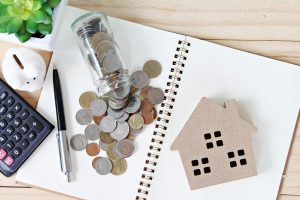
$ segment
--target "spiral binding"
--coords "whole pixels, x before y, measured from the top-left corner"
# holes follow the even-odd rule
[[[177,96],[179,86],[185,65],[184,61],[185,62],[187,58],[187,54],[189,53],[189,49],[190,44],[186,39],[178,41],[178,47],[176,48],[176,52],[174,56],[174,61],[172,61],[172,65],[169,76],[169,80],[164,91],[165,95],[164,101],[161,104],[161,108],[158,113],[157,122],[155,126],[155,130],[153,134],[147,155],[147,157],[141,178],[139,183],[138,192],[137,190],[136,200],[146,200],[147,198],[156,168],[156,167],[162,147],[170,119],[175,100],[176,94]]]

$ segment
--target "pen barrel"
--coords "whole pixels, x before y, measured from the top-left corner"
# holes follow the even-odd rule
[[[66,130],[65,118],[64,111],[64,107],[63,103],[62,92],[61,88],[60,81],[57,69],[54,69],[53,72],[53,77],[54,95],[56,104],[57,122],[58,130]]]
[[[60,163],[61,167],[61,171],[66,174],[70,173],[71,171],[71,162],[69,149],[68,140],[66,133],[66,131],[58,131],[57,136],[58,145],[59,149]]]

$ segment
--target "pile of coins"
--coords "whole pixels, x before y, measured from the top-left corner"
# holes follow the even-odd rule
[[[155,78],[159,76],[162,70],[161,64],[157,61],[151,60],[144,64],[143,71],[137,71],[132,74],[130,78],[132,86],[124,86],[114,90],[105,96],[98,97],[96,93],[90,91],[82,93],[79,98],[79,103],[81,108],[76,114],[76,121],[81,125],[85,126],[84,134],[77,134],[72,137],[70,141],[70,146],[76,151],[86,150],[86,153],[90,156],[97,156],[92,160],[92,165],[96,172],[102,175],[110,174],[119,175],[123,174],[127,168],[127,163],[125,158],[131,156],[135,150],[134,139],[141,133],[144,126],[152,123],[157,118],[157,112],[154,106],[163,102],[164,98],[164,92],[160,89],[149,86],[150,78]],[[107,157],[98,156],[101,150],[106,152]]]

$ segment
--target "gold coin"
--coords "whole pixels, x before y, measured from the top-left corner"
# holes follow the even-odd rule
[[[114,140],[110,135],[109,133],[101,132],[100,135],[100,140],[106,144],[109,144],[113,142]]]
[[[79,103],[82,108],[89,109],[90,107],[91,102],[97,98],[97,94],[91,91],[87,91],[87,92],[82,93],[79,98]]]
[[[98,44],[100,41],[105,40],[110,40],[110,36],[105,32],[99,32],[95,33],[92,37],[91,42],[93,47],[95,48]]]
[[[109,96],[108,95],[104,95],[100,97],[103,101],[104,100],[107,105],[108,105],[109,100]]]
[[[154,107],[151,111],[147,112],[142,112],[142,116],[144,120],[144,124],[147,125],[151,124],[155,119],[157,116],[157,112],[155,108]]]
[[[95,157],[92,161],[92,166],[95,170],[95,165],[97,161],[98,160],[102,157],[97,156],[99,157]]]
[[[139,90],[140,89],[138,89],[133,86],[131,86],[130,89],[130,94],[133,95]]]
[[[114,175],[120,175],[124,173],[126,171],[127,167],[127,163],[125,159],[121,159],[117,160],[113,160],[112,163],[112,169],[111,173]]]
[[[150,60],[146,62],[143,67],[143,71],[144,71],[148,74],[149,78],[154,78],[158,77],[161,73],[162,71],[162,67],[160,63],[158,61],[154,60]]]
[[[131,128],[135,130],[141,129],[142,128],[144,124],[144,120],[142,116],[139,114],[134,114],[132,115],[131,115],[128,121],[128,123],[130,127]]]
[[[113,147],[116,142],[115,141],[107,145],[107,147],[106,152],[108,157],[113,161],[115,161],[121,159],[117,156],[115,154],[113,150]]]
[[[125,138],[130,140],[133,141],[136,137],[136,135],[129,133],[127,137]]]
[[[86,153],[91,156],[95,156],[99,154],[100,150],[100,148],[98,144],[96,143],[91,143],[87,145],[86,149]]]

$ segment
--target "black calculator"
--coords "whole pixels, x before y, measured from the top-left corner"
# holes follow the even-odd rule
[[[0,78],[0,172],[8,177],[12,175],[26,160],[41,143],[49,134],[53,130],[54,126],[50,123],[40,114],[33,108],[9,86],[2,80]]]

